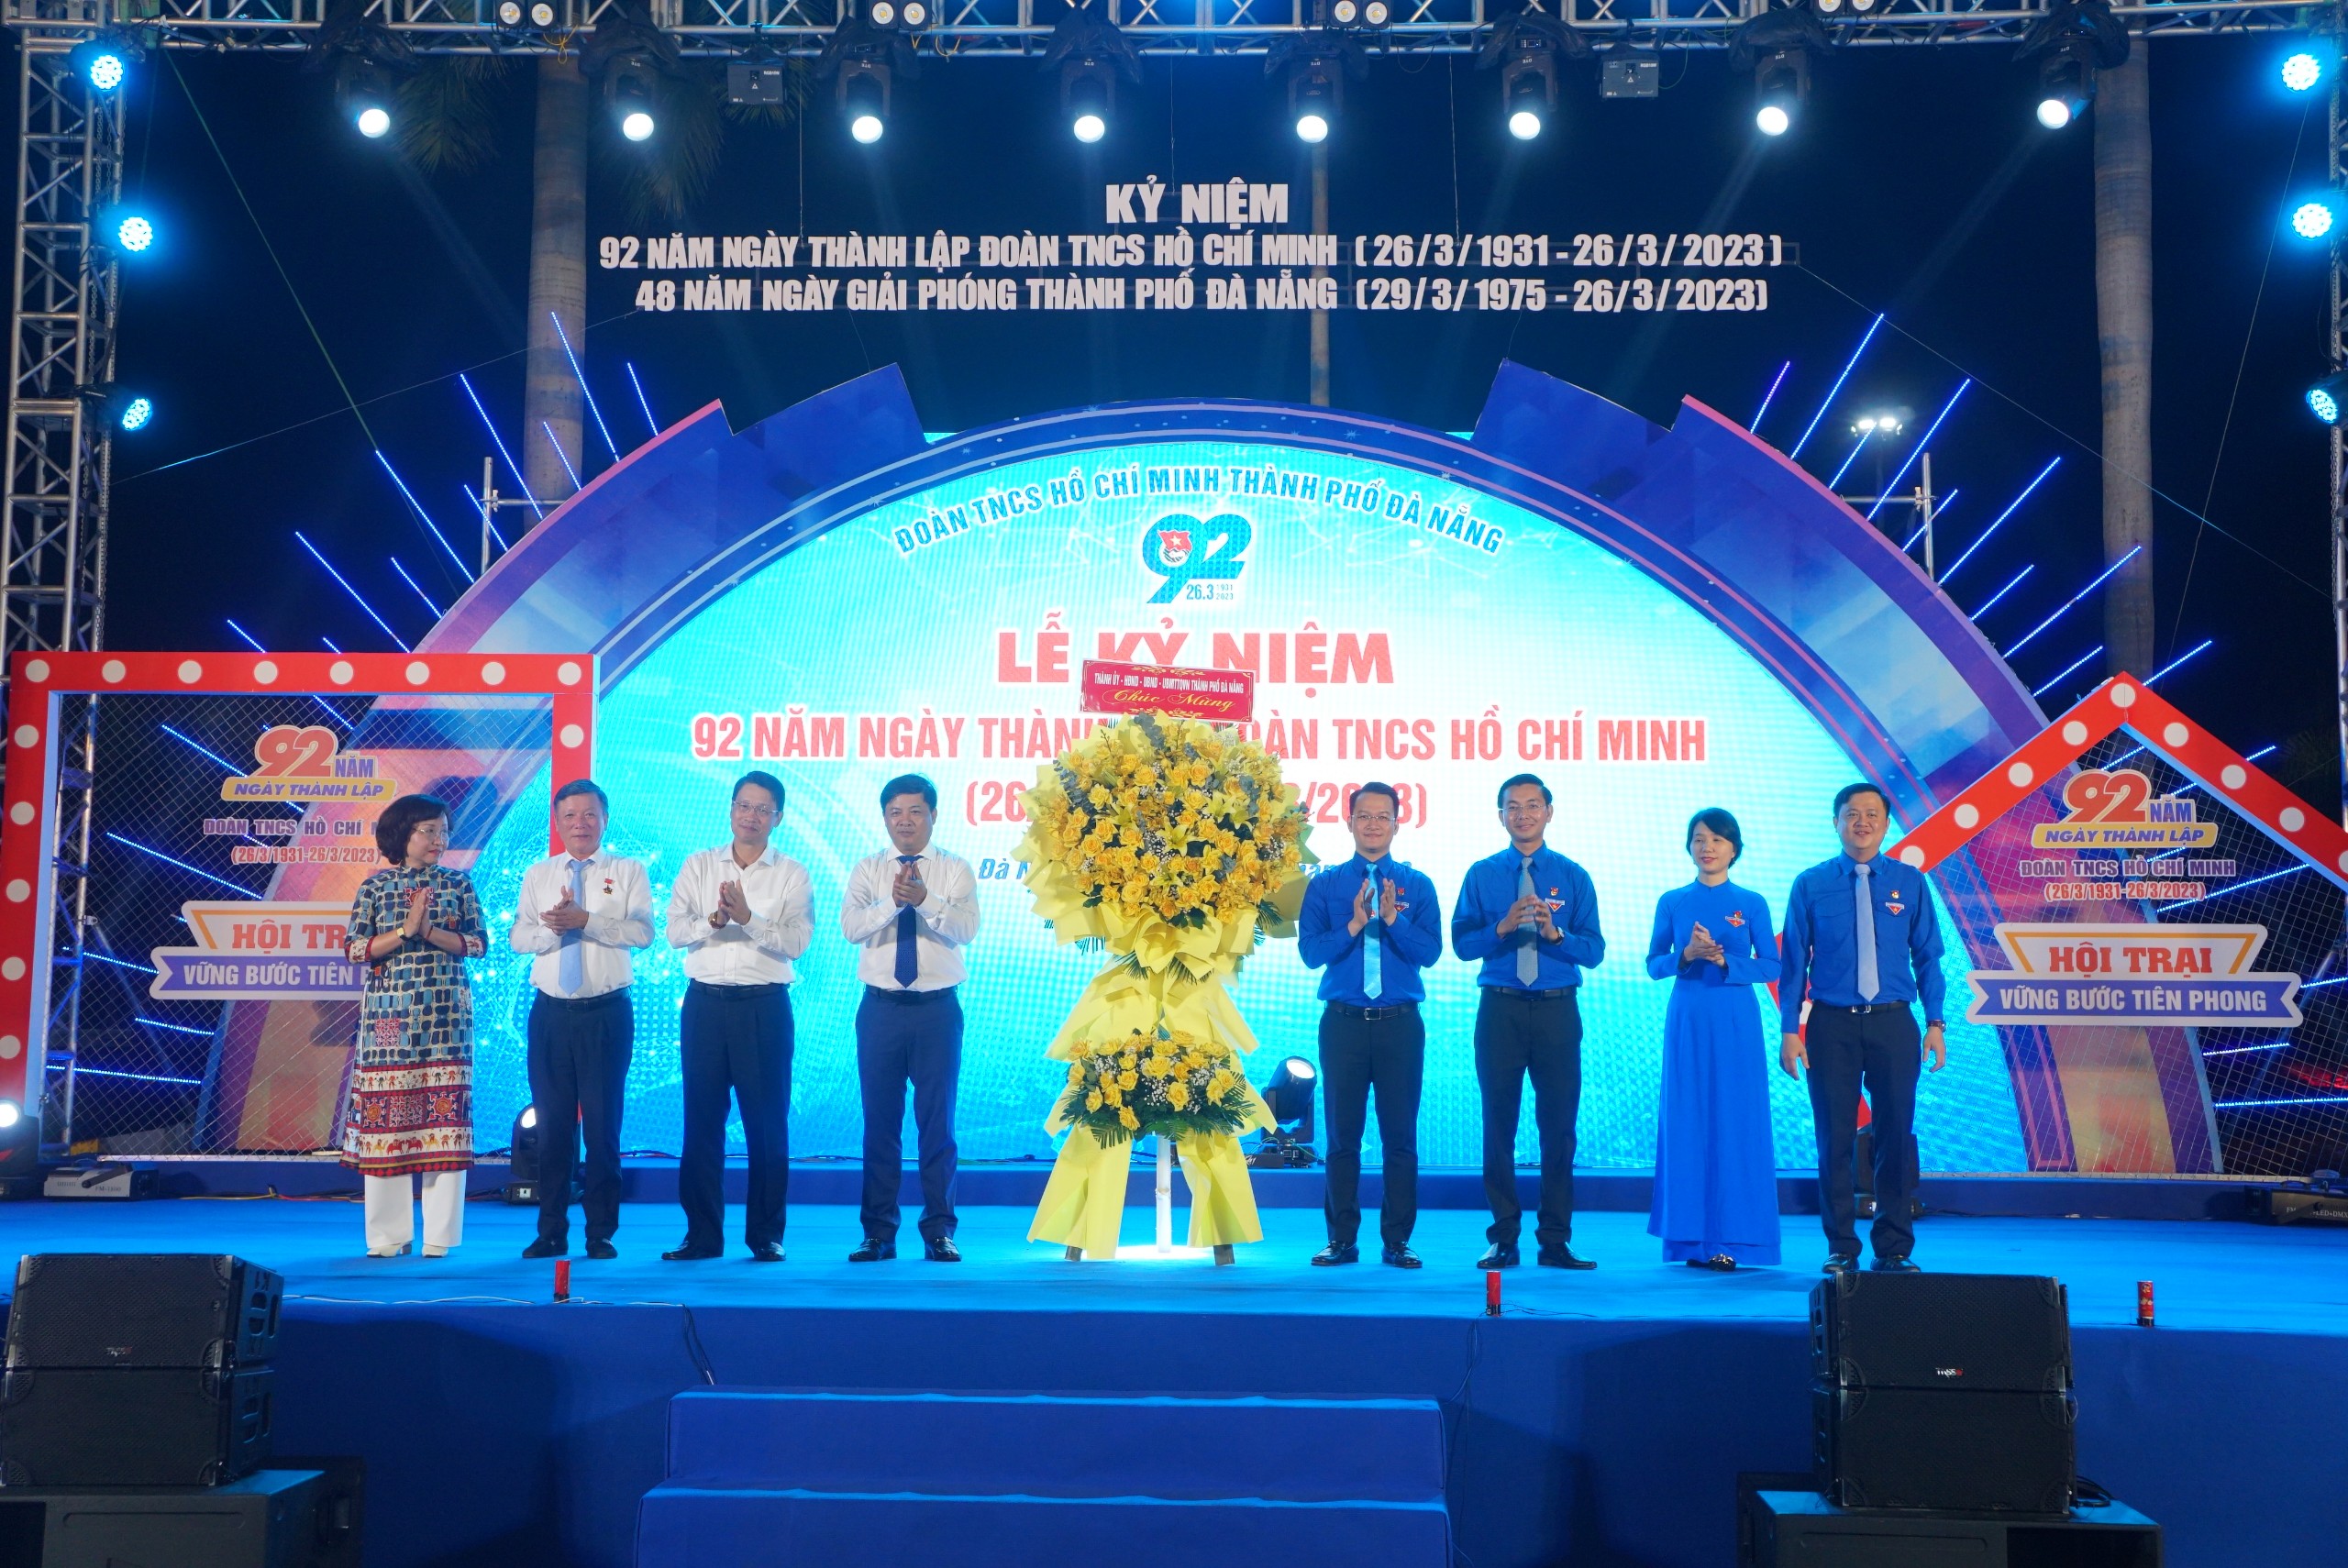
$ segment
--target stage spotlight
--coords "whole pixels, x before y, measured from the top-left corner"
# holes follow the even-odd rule
[[[2325,239],[2332,233],[2337,222],[2336,197],[2327,197],[2305,201],[2292,211],[2289,221],[2293,232],[2301,238],[2310,240]]]
[[[1807,89],[1807,58],[1800,50],[1780,50],[1755,64],[1756,107],[1755,125],[1762,134],[1774,138],[1783,135],[1790,128],[1795,112]]]
[[[28,1113],[14,1100],[0,1099],[0,1198],[19,1198],[39,1196],[41,1190],[39,1162],[39,1118]]]
[[[1501,90],[1508,130],[1518,140],[1536,139],[1557,99],[1554,56],[1546,50],[1529,50],[1510,61],[1501,70]]]
[[[111,381],[86,385],[77,389],[77,395],[89,405],[94,417],[124,433],[137,433],[150,425],[156,412],[152,400],[145,394],[125,389]]]
[[[1529,141],[1539,137],[1558,100],[1557,60],[1561,54],[1585,60],[1592,54],[1589,47],[1573,28],[1540,12],[1528,9],[1496,24],[1493,35],[1479,52],[1478,69],[1498,69],[1504,122],[1513,138]],[[1610,84],[1616,80],[1611,69],[1606,79]]]
[[[2329,377],[2310,387],[2305,394],[2307,405],[2318,419],[2326,425],[2339,425],[2344,406],[2348,408],[2348,373],[2339,373]]]
[[[889,105],[890,84],[886,67],[868,62],[851,71],[843,71],[838,97],[853,139],[865,146],[879,142],[884,133]]]
[[[1061,108],[1077,140],[1089,145],[1100,142],[1105,136],[1114,110],[1116,78],[1121,74],[1135,83],[1140,80],[1139,60],[1123,33],[1092,7],[1072,7],[1060,18],[1044,52],[1038,69],[1058,72]]]
[[[1106,134],[1109,94],[1106,83],[1090,76],[1081,76],[1068,83],[1066,96],[1072,133],[1080,143],[1098,143]]]
[[[1335,0],[1326,9],[1324,25],[1332,28],[1350,29],[1376,29],[1385,28],[1393,19],[1390,0]]]
[[[1319,144],[1327,138],[1337,110],[1335,80],[1322,61],[1312,61],[1290,74],[1289,85],[1289,107],[1298,138],[1309,144]]]
[[[651,138],[657,128],[654,89],[657,77],[655,63],[642,56],[627,56],[613,59],[603,72],[604,89],[615,121],[626,140],[640,143]]]
[[[2325,56],[2312,50],[2301,49],[2287,55],[2281,63],[2280,75],[2283,86],[2295,93],[2306,93],[2317,86],[2323,79],[2327,72],[2327,61]]]
[[[362,136],[374,140],[382,138],[391,129],[393,95],[389,81],[379,67],[360,57],[345,60],[337,71],[337,96],[340,108]]]
[[[1318,1075],[1313,1063],[1300,1056],[1285,1058],[1261,1093],[1275,1123],[1274,1129],[1265,1134],[1250,1164],[1265,1167],[1308,1166],[1314,1162],[1310,1144],[1314,1135],[1314,1093]]]
[[[2015,54],[2019,63],[2037,62],[2040,87],[2035,115],[2040,124],[2052,131],[2066,128],[2088,110],[2096,94],[2096,72],[2118,66],[2126,60],[2130,45],[2128,34],[2105,0],[2052,0],[2045,13],[2032,27]]]
[[[122,217],[116,226],[116,241],[124,250],[133,253],[144,253],[154,244],[155,233],[151,221],[143,215],[133,214]]]
[[[533,1205],[537,1202],[540,1174],[540,1137],[537,1115],[534,1105],[525,1105],[515,1117],[509,1137],[509,1179],[503,1190],[504,1202],[516,1205]]]
[[[1858,418],[1852,426],[1852,434],[1877,437],[1886,437],[1897,436],[1904,430],[1904,417],[1897,412],[1883,411],[1866,414]]]
[[[2040,66],[2040,99],[2036,112],[2039,123],[2049,129],[2063,129],[2085,113],[2094,97],[2095,82],[2092,65],[2074,52],[2067,51],[2048,57]]]
[[[101,33],[74,46],[67,54],[68,68],[80,77],[91,92],[105,94],[118,91],[126,83],[132,67],[143,59],[144,48],[127,35],[116,33]]]

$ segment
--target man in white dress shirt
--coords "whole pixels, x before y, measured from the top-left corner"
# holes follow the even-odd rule
[[[937,794],[930,779],[905,774],[882,786],[881,807],[892,850],[862,858],[851,870],[844,893],[840,924],[847,940],[859,945],[858,976],[866,987],[855,1024],[864,1126],[861,1218],[864,1238],[848,1261],[863,1264],[894,1257],[902,1177],[902,1132],[906,1084],[912,1082],[924,1210],[918,1226],[929,1261],[959,1262],[953,1197],[958,1154],[953,1127],[964,1021],[956,990],[966,973],[961,951],[980,924],[974,876],[968,863],[932,845]]]
[[[534,955],[530,976],[536,992],[527,1024],[526,1070],[538,1129],[539,1212],[537,1237],[522,1253],[526,1258],[559,1257],[568,1251],[570,1188],[580,1135],[585,1135],[583,1209],[589,1258],[613,1259],[621,1189],[620,1156],[623,1106],[634,1032],[632,1005],[633,950],[648,947],[652,940],[649,883],[643,865],[604,849],[609,800],[590,778],[568,782],[554,796],[555,823],[565,849],[533,865],[524,875],[509,943],[515,952]]]
[[[785,799],[781,782],[768,773],[753,770],[737,780],[732,795],[730,844],[691,855],[679,868],[668,913],[667,938],[682,954],[688,986],[681,1010],[681,1044],[684,1123],[678,1192],[689,1227],[683,1243],[662,1255],[672,1262],[715,1257],[723,1252],[725,1137],[729,1095],[738,1105],[748,1151],[745,1238],[755,1262],[782,1262],[793,1026],[787,988],[793,978],[792,964],[812,941],[811,885],[803,867],[773,850],[769,842]]]

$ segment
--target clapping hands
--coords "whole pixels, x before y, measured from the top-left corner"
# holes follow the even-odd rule
[[[1692,926],[1691,937],[1681,952],[1682,961],[1689,964],[1711,963],[1725,967],[1725,952],[1719,942],[1700,922]]]

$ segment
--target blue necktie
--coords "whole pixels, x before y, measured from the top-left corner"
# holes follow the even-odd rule
[[[916,935],[917,920],[912,906],[900,908],[896,922],[896,944],[893,973],[899,987],[910,987],[918,976],[918,957]],[[907,867],[917,866],[919,856],[900,856],[899,862]]]
[[[1379,866],[1372,862],[1365,872],[1365,883],[1369,889],[1369,920],[1364,933],[1365,939],[1362,955],[1362,983],[1365,995],[1369,1004],[1375,1006],[1382,994],[1382,921],[1379,916]]]
[[[1858,862],[1855,867],[1855,921],[1856,924],[1856,990],[1862,1002],[1872,1002],[1877,995],[1879,985],[1876,933],[1870,893],[1871,866]]]
[[[583,928],[564,931],[559,937],[558,966],[559,983],[565,997],[576,997],[583,985]],[[584,895],[583,874],[587,863],[573,859],[568,862],[570,892],[572,905],[583,909]]]
[[[1529,988],[1533,987],[1538,975],[1539,959],[1535,945],[1538,939],[1538,927],[1532,924],[1521,924],[1519,930],[1519,944],[1515,958],[1515,973],[1518,983]],[[1533,875],[1533,859],[1529,856],[1523,860],[1518,887],[1519,900],[1534,896],[1536,889]]]

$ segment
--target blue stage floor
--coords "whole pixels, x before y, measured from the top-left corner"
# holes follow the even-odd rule
[[[516,1256],[532,1234],[531,1212],[478,1199],[469,1206],[465,1245],[447,1260],[363,1258],[357,1204],[344,1201],[178,1199],[144,1203],[38,1202],[0,1208],[0,1246],[9,1251],[233,1251],[283,1272],[290,1294],[278,1391],[280,1452],[367,1456],[370,1568],[466,1563],[628,1564],[636,1499],[659,1478],[667,1398],[705,1381],[687,1338],[687,1313],[715,1381],[779,1386],[1389,1395],[1440,1398],[1454,1427],[1451,1507],[1465,1562],[1479,1568],[1581,1563],[1724,1565],[1732,1562],[1733,1474],[1807,1467],[1807,1298],[1823,1247],[1813,1218],[1787,1217],[1789,1266],[1719,1275],[1660,1263],[1640,1215],[1599,1212],[1578,1220],[1575,1245],[1600,1264],[1593,1275],[1523,1267],[1506,1275],[1506,1315],[1482,1317],[1480,1213],[1425,1211],[1416,1239],[1425,1270],[1309,1268],[1322,1229],[1312,1209],[1266,1209],[1268,1239],[1221,1270],[1204,1259],[1073,1264],[1024,1239],[1026,1210],[980,1207],[962,1215],[963,1264],[847,1264],[858,1226],[847,1207],[794,1208],[785,1265],[659,1261],[681,1231],[672,1206],[628,1204],[614,1264],[573,1260],[573,1305],[548,1306],[553,1266]],[[2348,1493],[2337,1482],[2348,1424],[2348,1231],[2220,1223],[1936,1218],[1919,1227],[1918,1261],[1939,1271],[2055,1274],[2069,1288],[2080,1389],[2080,1470],[2167,1526],[2173,1568],[2348,1562]],[[2136,1280],[2154,1281],[2160,1327],[2135,1327]],[[1128,1209],[1127,1242],[1148,1241],[1149,1210]]]

